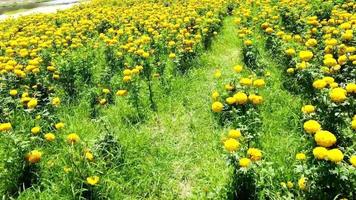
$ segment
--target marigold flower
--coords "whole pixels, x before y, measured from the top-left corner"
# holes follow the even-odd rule
[[[298,185],[300,190],[305,190],[306,188],[307,183],[307,179],[305,177],[301,177],[298,181]]]
[[[312,105],[306,105],[302,107],[302,112],[305,114],[309,114],[315,112],[315,107]]]
[[[48,133],[44,135],[44,137],[47,141],[51,141],[50,142],[55,140],[56,137],[55,136],[53,133]]]
[[[338,149],[332,149],[328,151],[327,154],[327,158],[330,162],[331,161],[335,163],[338,163],[342,161],[344,157],[343,153]]]
[[[303,153],[300,153],[296,154],[296,159],[300,161],[301,161],[306,159],[306,155]]]
[[[227,151],[231,153],[236,151],[240,146],[240,144],[236,139],[230,138],[228,139],[224,142],[224,146]]]
[[[224,106],[223,105],[222,103],[217,101],[218,102],[214,102],[212,105],[212,108],[213,112],[221,112],[222,111]]]
[[[27,103],[27,107],[30,109],[34,109],[38,104],[38,103],[37,99],[31,98],[33,99],[29,99],[31,100]]]
[[[215,90],[212,94],[212,98],[214,101],[217,100],[218,97],[220,96],[218,92],[216,91]]]
[[[247,150],[247,154],[252,161],[257,161],[262,159],[262,154],[261,150],[260,150],[256,148],[250,148]]]
[[[312,134],[317,132],[317,131],[321,130],[321,126],[317,121],[313,120],[309,120],[305,122],[303,126],[304,130],[308,133]]]
[[[87,177],[87,179],[86,179],[88,184],[94,186],[98,184],[100,179],[98,176],[89,176],[91,177]]]
[[[37,127],[33,127],[31,130],[31,133],[35,135],[39,133],[41,131],[41,127],[35,126]]]
[[[356,155],[352,155],[349,160],[349,162],[353,165],[351,166],[356,167]]]
[[[313,57],[313,53],[310,51],[301,51],[299,54],[299,56],[301,60],[306,62],[310,61]]]
[[[338,103],[344,102],[347,98],[346,93],[347,95],[347,91],[345,89],[341,88],[334,88],[330,91],[329,96],[330,98],[333,102]]]
[[[246,104],[248,100],[248,96],[244,93],[243,92],[239,92],[237,93],[233,96],[236,100],[236,103],[241,105]]]
[[[61,102],[60,99],[61,98],[56,97],[52,99],[52,105],[55,106],[59,106]]]
[[[12,96],[16,96],[18,94],[17,90],[13,89],[11,90],[10,90],[9,94]]]
[[[235,65],[237,66],[233,66],[235,67],[233,68],[236,73],[240,73],[243,69],[243,66],[241,65]]]
[[[227,104],[231,105],[236,103],[236,99],[233,97],[228,97],[226,100]]]
[[[74,144],[80,141],[80,137],[76,134],[74,133],[72,133],[68,135],[67,138],[67,142],[70,144]]]
[[[335,135],[328,131],[320,130],[319,132],[318,130],[314,136],[314,138],[317,144],[323,147],[329,147],[333,146],[336,142],[337,140],[335,136]]]
[[[241,131],[240,130],[232,129],[230,131],[229,129],[228,136],[230,138],[236,139],[241,137]]]
[[[32,151],[27,155],[27,159],[29,163],[33,164],[37,163],[41,160],[42,154],[43,153],[38,150],[34,150]]]
[[[258,88],[265,86],[265,81],[262,79],[258,79],[253,82],[253,86],[257,87]]]
[[[11,123],[0,123],[0,132],[7,131],[11,130],[12,128],[12,127]]]
[[[290,181],[287,182],[287,186],[289,189],[293,188],[294,184]]]
[[[317,89],[322,89],[326,87],[327,86],[327,82],[326,81],[322,79],[319,79],[313,82],[313,87]]]
[[[60,123],[55,124],[55,128],[58,130],[64,128],[65,124],[62,122],[58,122]]]
[[[239,159],[239,166],[245,168],[249,166],[251,164],[251,160],[247,158],[243,158]]]
[[[325,147],[315,147],[313,150],[313,154],[316,159],[321,160],[325,159],[327,155],[328,151]]]

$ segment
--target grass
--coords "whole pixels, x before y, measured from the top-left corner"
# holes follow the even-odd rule
[[[264,40],[257,36],[257,46],[262,58],[262,62],[266,64],[266,69],[264,70],[270,74],[266,89],[261,92],[265,100],[261,109],[262,123],[263,123],[262,127],[260,140],[262,144],[262,149],[265,155],[265,161],[270,162],[270,166],[272,170],[272,178],[279,181],[274,182],[275,186],[280,187],[279,184],[282,181],[286,181],[295,180],[294,165],[296,161],[295,157],[297,153],[300,153],[302,149],[307,149],[306,146],[310,145],[310,141],[307,141],[305,137],[302,137],[303,132],[300,118],[301,109],[303,105],[301,97],[293,94],[286,90],[283,86],[283,74],[282,70],[286,68],[273,59],[272,55],[268,52],[266,50],[264,46]]]

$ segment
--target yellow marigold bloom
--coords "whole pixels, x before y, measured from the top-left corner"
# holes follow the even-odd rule
[[[226,98],[226,100],[227,104],[231,105],[236,103],[236,99],[233,97],[230,97]]]
[[[11,123],[0,123],[0,132],[7,131],[11,130],[12,128],[12,127]]]
[[[227,84],[223,87],[228,91],[230,91],[234,89],[235,88],[234,85],[230,84]]]
[[[43,153],[37,150],[34,150],[32,151],[26,156],[29,163],[33,164],[37,163],[41,160],[42,154]]]
[[[313,57],[313,53],[310,51],[301,51],[299,54],[299,56],[301,60],[306,62],[310,61]]]
[[[298,181],[298,185],[300,190],[305,190],[306,189],[307,181],[305,177],[301,177]]]
[[[236,139],[241,137],[241,131],[240,130],[232,129],[233,130],[229,130],[228,135],[229,139],[230,138]]]
[[[41,128],[37,126],[35,128],[34,126],[31,130],[31,133],[35,135],[39,133],[41,130]]]
[[[257,105],[261,104],[263,101],[263,97],[259,95],[252,94],[250,95],[249,95],[248,99],[253,103],[251,104]]]
[[[352,120],[351,125],[352,129],[356,130],[356,120],[354,120],[356,119]],[[0,130],[1,130],[1,129],[0,128]]]
[[[244,43],[246,46],[251,46],[252,45],[252,41],[250,40],[245,40]]]
[[[339,64],[342,65],[346,64],[346,63],[348,59],[346,55],[341,55],[343,56],[339,56],[338,61]]]
[[[334,88],[330,91],[329,96],[333,102],[338,103],[344,102],[347,98],[346,93],[347,95],[347,91],[345,89],[341,88]]]
[[[265,86],[265,81],[262,79],[258,79],[253,82],[253,86],[257,87],[258,88]]]
[[[346,89],[347,93],[356,93],[356,84],[354,83],[348,83],[345,89]]]
[[[86,153],[85,151],[85,158],[89,161],[93,161],[94,160],[94,156],[91,152],[87,151]]]
[[[269,27],[266,29],[264,30],[269,34],[273,33],[274,30],[270,27]]]
[[[342,161],[344,157],[343,153],[338,149],[332,149],[328,151],[327,154],[327,158],[330,162],[331,161],[335,163],[338,163]]]
[[[240,144],[236,139],[230,138],[228,139],[224,142],[224,146],[227,151],[231,153],[236,151],[240,146]]]
[[[250,148],[247,150],[247,154],[252,161],[257,161],[262,159],[262,151],[256,148]]]
[[[222,111],[224,106],[223,105],[222,103],[217,101],[218,102],[214,102],[212,105],[212,108],[213,112],[221,112]]]
[[[307,114],[315,112],[315,107],[312,105],[306,105],[304,106],[303,106],[301,110],[302,110],[303,113]]]
[[[216,71],[215,69],[214,76],[216,78],[220,78],[222,75],[221,70],[217,69]]]
[[[52,99],[52,105],[55,106],[59,106],[61,102],[60,99],[61,98],[56,97]]]
[[[335,79],[334,81],[334,78],[327,76],[322,79],[326,82],[326,83],[330,85],[330,84],[334,83]]]
[[[241,65],[235,65],[237,66],[233,66],[235,67],[233,68],[236,73],[240,73],[243,69],[243,66]]]
[[[353,165],[351,166],[356,167],[356,155],[352,155],[349,160],[349,162]]]
[[[171,59],[175,59],[176,58],[176,54],[174,53],[170,53],[168,57]]]
[[[57,123],[55,124],[55,128],[58,130],[64,128],[65,124],[62,122]]]
[[[27,107],[30,109],[34,109],[38,104],[38,103],[37,99],[32,98],[27,104]]]
[[[294,68],[288,68],[287,71],[288,74],[293,74],[295,70]]]
[[[325,65],[329,67],[332,67],[338,64],[336,60],[337,59],[331,58],[327,58],[323,61],[324,65]]]
[[[126,91],[128,90],[118,90],[116,93],[117,96],[126,96],[128,92]]]
[[[282,182],[280,183],[282,188],[287,188],[287,186],[285,182]]]
[[[55,136],[53,133],[48,133],[44,135],[44,137],[47,141],[51,141],[50,142],[55,140],[56,137]]]
[[[131,76],[132,75],[132,71],[129,69],[125,69],[123,72],[124,76]]]
[[[321,126],[317,121],[313,120],[309,120],[305,122],[303,126],[303,127],[306,132],[311,134],[316,133],[316,132],[321,130]]]
[[[107,100],[104,98],[99,100],[99,104],[103,105],[107,103]]]
[[[90,185],[94,186],[98,184],[100,179],[98,176],[89,176],[91,177],[87,177],[87,183]]]
[[[292,48],[290,48],[285,51],[285,52],[288,56],[292,56],[295,55],[296,51]]]
[[[72,171],[72,168],[71,168],[67,166],[66,165],[63,169],[65,173],[68,173]]]
[[[110,92],[110,90],[106,88],[102,89],[102,92],[105,94],[109,94]]]
[[[244,93],[243,92],[239,92],[235,94],[234,97],[236,99],[236,103],[241,105],[246,104],[248,100],[248,96]]]
[[[317,40],[315,39],[310,39],[304,44],[308,47],[313,47],[317,45]]]
[[[248,86],[252,85],[252,80],[248,78],[241,78],[239,82],[240,84],[244,86]]]
[[[212,94],[212,96],[211,96],[214,101],[218,99],[217,98],[221,95],[216,91],[215,90]]]
[[[294,184],[290,181],[287,182],[287,186],[289,189],[293,188]]]
[[[132,80],[132,77],[130,76],[124,76],[123,78],[123,82],[127,83],[128,82]]]
[[[296,155],[296,159],[301,161],[306,159],[306,155],[303,153],[299,153],[297,154]]]
[[[249,166],[251,164],[251,160],[247,158],[243,158],[239,159],[239,166],[245,168]]]
[[[335,82],[330,84],[330,88],[335,88],[339,87],[338,83]]]
[[[313,150],[313,154],[316,159],[321,160],[325,159],[327,155],[328,151],[325,147],[315,147]]]
[[[313,87],[317,89],[322,89],[326,87],[327,86],[327,82],[326,81],[322,79],[317,79],[319,80],[315,80],[313,83]]]
[[[316,142],[319,146],[325,147],[329,147],[333,146],[336,142],[337,140],[335,136],[335,135],[328,131],[320,130],[319,132],[318,130],[314,136],[314,138]]]
[[[80,137],[76,134],[74,133],[72,133],[68,135],[67,138],[67,142],[71,144],[74,144],[80,141]]]
[[[12,96],[16,96],[18,94],[17,90],[13,89],[11,90],[10,90],[9,94]]]

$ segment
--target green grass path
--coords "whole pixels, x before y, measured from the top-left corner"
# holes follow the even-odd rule
[[[265,160],[268,162],[272,162],[271,166],[276,172],[275,176],[285,181],[293,179],[293,164],[295,161],[295,156],[305,144],[304,139],[301,135],[300,114],[302,105],[302,101],[300,97],[292,94],[285,89],[284,89],[282,84],[283,80],[282,70],[285,68],[273,60],[272,55],[266,52],[261,39],[258,45],[263,61],[267,65],[265,70],[271,74],[267,83],[267,87],[262,94],[265,100],[261,109],[262,120],[263,126],[262,124],[261,136],[260,140],[262,144],[262,148],[265,153]]]

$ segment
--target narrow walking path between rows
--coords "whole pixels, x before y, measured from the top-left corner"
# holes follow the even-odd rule
[[[263,40],[259,38],[258,45],[262,58],[262,62],[266,63],[266,72],[270,74],[267,88],[263,92],[263,94],[265,101],[261,109],[262,123],[261,138],[262,148],[265,153],[265,159],[267,162],[271,162],[271,167],[274,171],[274,175],[277,179],[285,181],[291,180],[293,177],[293,165],[295,161],[295,155],[306,145],[304,142],[305,138],[301,136],[300,111],[301,113],[302,102],[301,98],[292,94],[283,88],[283,71],[281,71],[287,67],[280,66],[265,49]],[[274,184],[279,185],[279,182]]]

